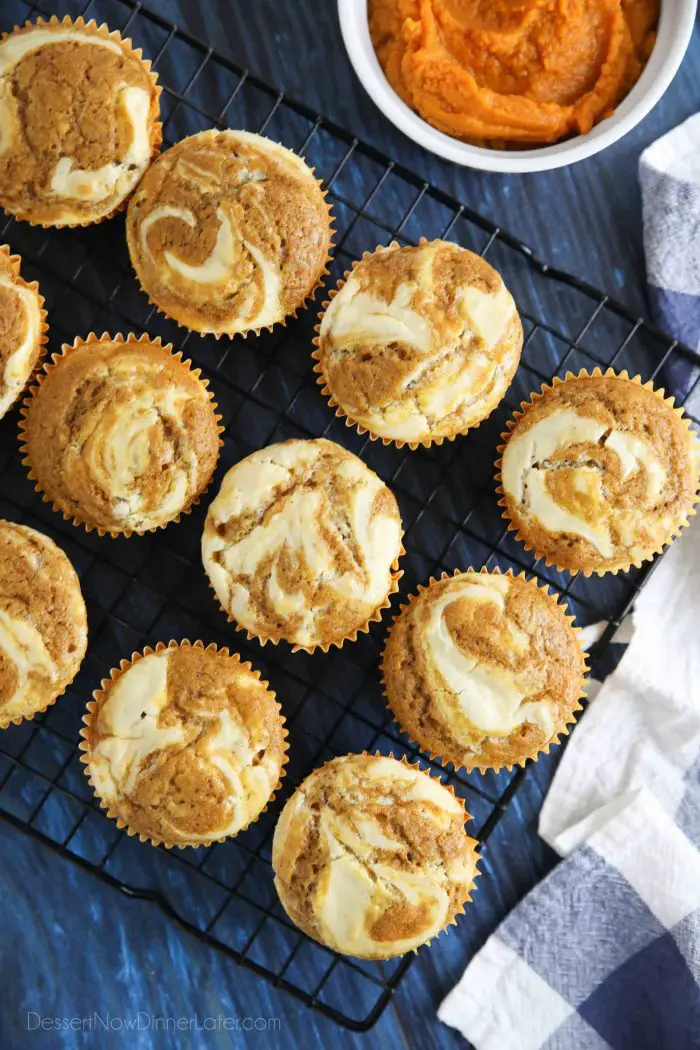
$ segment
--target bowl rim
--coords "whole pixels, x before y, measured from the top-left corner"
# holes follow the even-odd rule
[[[356,74],[370,97],[391,123],[415,142],[438,156],[464,166],[486,171],[505,173],[528,173],[555,169],[591,157],[616,142],[634,128],[660,100],[676,74],[688,48],[694,26],[698,0],[662,0],[657,38],[653,51],[637,83],[611,116],[598,123],[588,134],[550,145],[526,150],[499,150],[476,146],[445,134],[426,122],[399,97],[386,79],[370,40],[367,0],[338,0],[338,12],[344,45]]]

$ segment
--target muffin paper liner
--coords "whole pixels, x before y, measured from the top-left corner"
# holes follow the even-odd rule
[[[449,435],[427,436],[416,441],[388,438],[374,432],[347,413],[334,396],[321,363],[320,340],[320,330],[326,312],[334,298],[338,295],[357,266],[368,258],[380,252],[402,247],[397,241],[393,240],[387,245],[377,247],[373,252],[365,251],[359,260],[355,260],[349,269],[344,271],[335,288],[329,290],[328,299],[322,302],[313,340],[314,348],[311,355],[315,362],[312,370],[317,373],[316,382],[321,388],[321,394],[327,399],[329,407],[333,409],[337,418],[343,419],[347,427],[354,427],[360,436],[369,436],[370,441],[381,441],[384,446],[392,445],[399,449],[406,446],[413,451],[421,447],[428,448],[434,445],[441,445],[446,441],[452,442],[475,430],[487,420],[504,398],[500,398],[483,418]],[[418,242],[418,246],[433,243],[423,236]]]
[[[568,719],[558,724],[552,738],[544,744],[536,747],[514,762],[497,765],[478,763],[468,766],[434,753],[419,740],[415,739],[402,723],[392,704],[386,679],[384,662],[390,637],[395,624],[432,585],[446,579],[451,579],[471,572],[483,575],[503,575],[516,579],[521,579],[547,597],[559,609],[568,610],[566,604],[550,591],[546,584],[539,585],[536,580],[527,578],[525,572],[514,574],[512,568],[503,573],[496,567],[491,570],[485,568],[460,570],[456,568],[451,575],[444,571],[439,578],[431,576],[426,584],[419,585],[416,593],[410,595],[400,607],[389,629],[379,665],[382,689],[394,722],[400,732],[407,736],[411,744],[427,754],[431,760],[439,763],[444,767],[451,766],[456,771],[463,769],[468,772],[477,770],[483,774],[489,771],[498,773],[502,769],[509,771],[518,766],[524,766],[530,760],[536,761],[542,754],[549,754],[550,748],[561,743],[561,737],[568,735],[576,720],[573,716],[582,709],[581,699],[585,697],[586,675],[588,671],[587,657],[582,648],[583,670],[580,682],[580,692]],[[573,616],[565,615],[575,635],[580,635],[580,628],[575,626]]]
[[[142,48],[134,48],[131,39],[122,37],[119,31],[111,31],[105,23],[98,24],[94,19],[87,21],[80,15],[74,19],[67,15],[62,18],[52,14],[48,19],[39,17],[0,35],[0,44],[13,35],[28,32],[36,28],[49,28],[60,26],[69,29],[86,30],[88,34],[103,37],[119,44],[126,55],[138,59],[146,70],[154,89],[154,94],[149,112],[151,148],[150,165],[161,150],[163,138],[163,130],[160,118],[160,97],[162,90],[157,74],[153,71],[151,61],[143,58]],[[125,208],[129,197],[137,188],[138,182],[129,193],[116,207],[103,215],[81,221],[69,222],[43,222],[33,219],[30,212],[12,210],[7,205],[3,205],[5,211],[17,220],[47,229],[65,229],[96,225],[113,217]]]
[[[398,557],[390,564],[391,584],[384,601],[377,606],[372,615],[359,627],[339,641],[334,641],[308,646],[295,643],[289,643],[285,638],[275,639],[262,633],[254,633],[238,623],[235,619],[221,603],[214,587],[205,568],[205,573],[210,588],[221,611],[226,617],[228,622],[233,624],[236,630],[244,633],[248,641],[256,640],[263,646],[269,643],[274,646],[284,641],[291,645],[291,652],[303,651],[310,654],[319,650],[326,653],[333,647],[340,649],[347,642],[355,642],[359,634],[369,632],[372,623],[381,623],[383,612],[391,606],[391,597],[399,590],[399,581],[404,574],[399,568],[399,561],[406,553],[402,543]]]
[[[179,321],[165,310],[148,292],[142,284],[134,262],[134,257],[131,247],[131,239],[127,222],[127,244],[132,268],[140,289],[156,312],[167,320],[173,322],[180,328],[188,332],[192,332],[203,337],[224,338],[234,339],[239,338],[246,339],[250,336],[257,336],[263,331],[271,332],[279,327],[286,327],[288,321],[297,318],[299,313],[309,309],[319,289],[323,287],[329,273],[328,264],[332,261],[333,237],[336,232],[333,225],[334,218],[330,204],[327,199],[328,190],[324,189],[321,179],[314,179],[321,191],[327,211],[329,240],[326,257],[318,274],[314,285],[295,309],[273,324],[254,327],[241,331],[218,331],[205,328],[194,328]],[[269,141],[288,149],[284,144],[271,139]],[[308,169],[313,176],[316,169],[307,165]]]
[[[110,529],[95,524],[81,517],[62,504],[60,500],[55,500],[45,491],[33,470],[29,453],[28,436],[31,425],[29,415],[33,400],[47,376],[55,367],[60,367],[61,361],[77,349],[89,344],[122,342],[126,345],[138,345],[156,347],[166,353],[193,376],[205,390],[214,412],[219,438],[219,448],[224,444],[220,435],[224,432],[221,422],[222,417],[216,413],[218,406],[209,387],[209,380],[201,377],[201,369],[192,367],[191,359],[183,359],[183,351],[174,351],[172,344],[163,344],[159,337],[151,337],[145,334],[139,337],[130,332],[124,337],[120,332],[113,335],[105,332],[100,336],[91,331],[85,338],[77,337],[72,344],[63,344],[61,352],[52,354],[34,378],[34,385],[29,388],[20,410],[19,437],[23,465],[27,467],[29,479],[33,481],[35,489],[41,496],[43,501],[50,503],[54,511],[63,515],[64,520],[69,521],[76,527],[84,527],[88,533],[94,530],[101,536],[108,535],[114,538],[156,532],[174,523],[178,523],[182,515],[189,513],[198,504],[210,485],[214,471],[204,487],[192,497],[176,516],[155,526],[142,529]]]
[[[421,949],[437,940],[441,933],[448,934],[450,926],[456,926],[458,917],[465,913],[465,906],[472,901],[472,895],[476,885],[476,879],[483,873],[478,870],[478,864],[481,858],[478,852],[479,841],[466,834],[467,844],[471,851],[474,864],[474,875],[467,886],[464,898],[455,911],[453,916],[433,937],[414,948],[402,953],[389,955],[367,955],[357,956],[347,955],[351,958],[361,958],[368,961],[373,960],[379,961],[402,957],[403,955],[416,954]],[[373,754],[364,750],[351,755],[359,754],[366,757],[389,758],[399,762],[408,768],[414,769],[436,781],[459,802],[463,810],[465,826],[473,818],[466,808],[465,801],[456,794],[452,785],[443,782],[438,775],[434,775],[428,770],[421,768],[419,760],[409,761],[405,755],[394,756],[393,751],[386,754],[376,751]],[[308,774],[301,782],[300,786],[309,777],[337,761],[340,758],[351,757],[344,754],[328,760]],[[345,954],[317,939],[311,938],[340,954]],[[280,900],[287,914],[285,903],[280,896]],[[276,883],[277,873],[273,867],[273,872]]]
[[[689,518],[697,513],[696,506],[700,497],[700,443],[692,428],[690,420],[680,408],[675,407],[675,400],[673,396],[666,397],[664,388],[655,388],[652,381],[644,383],[639,375],[630,377],[627,371],[618,372],[608,367],[604,372],[598,367],[591,372],[583,368],[576,374],[568,371],[563,379],[555,376],[551,383],[544,383],[539,392],[531,393],[529,402],[523,401],[520,408],[506,424],[507,430],[501,434],[501,443],[497,447],[498,458],[495,464],[496,491],[499,496],[498,505],[503,508],[502,517],[506,522],[508,531],[515,533],[515,539],[522,543],[525,550],[534,552],[536,560],[544,559],[545,565],[573,575],[580,573],[586,577],[627,572],[632,568],[639,569],[645,561],[650,561],[664,550],[689,524]],[[695,497],[684,512],[685,516],[668,536],[648,553],[637,559],[623,560],[616,567],[572,569],[558,562],[556,558],[539,551],[529,541],[526,535],[512,519],[508,511],[501,473],[503,453],[517,425],[530,409],[548,393],[559,386],[585,378],[595,378],[604,377],[628,380],[651,392],[672,409],[674,413],[687,424],[689,435],[689,447],[695,458],[697,476]]]
[[[83,722],[85,727],[80,730],[80,760],[84,767],[84,771],[99,803],[101,809],[106,810],[106,815],[115,821],[120,830],[125,829],[129,836],[138,836],[139,840],[156,847],[161,845],[168,849],[177,847],[181,849],[207,847],[217,842],[223,842],[236,837],[257,821],[262,814],[266,812],[280,790],[286,771],[285,767],[289,760],[288,732],[282,708],[268,682],[262,679],[260,671],[253,668],[250,662],[243,662],[238,653],[230,652],[228,647],[218,647],[215,642],[207,645],[199,639],[192,644],[187,638],[179,642],[171,639],[167,644],[160,642],[153,647],[147,646],[141,651],[134,651],[129,659],[122,659],[118,667],[111,669],[109,678],[102,679],[100,688],[93,691],[93,699],[87,703]],[[278,716],[283,729],[283,752],[279,779],[266,804],[254,818],[233,834],[208,840],[184,841],[171,842],[134,831],[121,816],[117,805],[108,803],[99,796],[90,773],[90,748],[89,739],[93,718],[107,694],[125,672],[145,657],[160,652],[180,648],[194,648],[216,652],[237,662],[240,666],[254,675],[268,691],[277,707]]]
[[[37,297],[40,315],[40,332],[38,340],[38,354],[36,362],[28,376],[22,389],[7,410],[6,415],[21,399],[24,391],[34,381],[43,364],[48,336],[49,327],[47,323],[47,312],[44,308],[45,299],[40,293],[40,287],[37,281],[27,282],[21,277],[20,272],[22,261],[21,255],[13,254],[9,245],[0,245],[0,255],[9,261],[11,267],[14,284],[35,292]],[[1,414],[0,418],[5,418]]]

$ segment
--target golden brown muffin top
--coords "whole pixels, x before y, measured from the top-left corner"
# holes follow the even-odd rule
[[[129,205],[127,233],[131,259],[142,287],[161,310],[189,329],[216,334],[246,332],[275,324],[296,311],[313,291],[325,270],[330,244],[329,212],[319,185],[303,160],[291,151],[259,135],[241,131],[205,131],[178,142],[151,167]]]
[[[218,418],[206,386],[181,358],[158,341],[105,335],[78,341],[47,367],[27,404],[24,439],[30,473],[57,508],[80,522],[115,534],[157,528],[178,517],[206,487],[215,468],[219,452]]]
[[[0,246],[0,419],[4,416],[20,395],[40,357],[45,331],[43,301],[36,282],[29,284],[20,277],[20,257],[11,255],[8,246]]]
[[[118,34],[84,20],[54,19],[29,23],[0,40],[0,111],[3,115],[0,137],[0,204],[15,215],[49,226],[93,222],[109,215],[134,189],[160,142],[158,92],[148,64]]]
[[[405,731],[431,753],[466,769],[508,766],[525,760],[554,742],[579,706],[586,661],[565,610],[544,590],[520,577],[470,571],[432,582],[412,598],[391,629],[383,659],[384,682],[391,710]]]
[[[506,513],[528,545],[562,568],[585,572],[624,569],[658,552],[686,521],[699,485],[697,444],[682,414],[649,387],[622,375],[570,376],[533,401],[508,437],[502,458],[501,475]]]
[[[475,842],[464,833],[465,812],[462,804],[450,790],[418,768],[385,756],[347,755],[331,761],[307,777],[286,804],[275,830],[272,857],[277,891],[290,918],[309,936],[344,954],[377,959],[398,956],[431,940],[464,909],[476,874]]]
[[[522,328],[514,301],[499,275],[484,259],[454,244],[437,240],[410,247],[379,248],[356,264],[324,312],[319,331],[317,356],[321,374],[333,399],[349,417],[380,438],[411,443],[455,435],[482,421],[503,397],[518,364],[522,345]]]
[[[124,821],[132,832],[169,845],[197,845],[237,834],[260,815],[280,782],[287,746],[280,706],[259,675],[227,650],[172,644],[123,664],[97,693],[84,735],[88,774],[97,794],[112,815]]]
[[[11,720],[32,715],[42,710],[66,689],[78,671],[87,648],[87,615],[77,575],[65,553],[49,538],[31,528],[6,521],[0,521],[0,727],[9,725]]]
[[[352,453],[325,439],[283,441],[253,453],[230,469],[208,511],[202,542],[203,563],[222,608],[250,633],[274,641],[284,640],[304,648],[340,644],[375,619],[395,585],[395,564],[401,553],[401,519],[395,497],[379,477]]]

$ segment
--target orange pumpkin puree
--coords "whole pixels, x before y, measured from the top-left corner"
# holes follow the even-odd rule
[[[428,123],[454,137],[493,147],[518,147],[556,142],[568,136],[587,133],[597,122],[610,115],[639,78],[655,42],[661,0],[368,0],[372,41],[385,74],[395,91]]]

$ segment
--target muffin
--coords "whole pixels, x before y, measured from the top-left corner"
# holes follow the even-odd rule
[[[0,521],[0,728],[6,728],[11,722],[18,723],[43,711],[59,697],[76,676],[87,648],[87,614],[77,575],[65,553],[49,538],[29,527],[6,521]]]
[[[40,19],[1,37],[0,44],[0,101],[4,115],[0,154],[0,205],[17,218],[46,226],[78,226],[101,221],[115,212],[135,188],[161,143],[162,131],[159,121],[159,88],[149,62],[142,60],[142,51],[133,49],[130,41],[96,22],[52,17],[48,22]]]
[[[171,641],[167,647],[161,643],[122,662],[94,693],[84,721],[81,761],[103,809],[133,836],[169,847],[199,846],[234,836],[256,820],[273,798],[283,776],[287,750],[285,722],[275,696],[248,663],[242,663],[238,655],[210,644]]]
[[[245,333],[269,327],[293,314],[316,289],[326,270],[331,241],[330,214],[322,189],[303,160],[293,152],[261,136],[241,131],[209,131],[186,138],[165,153],[150,169],[128,207],[127,238],[132,262],[141,285],[154,306],[186,328],[215,335]]]
[[[454,438],[485,419],[503,398],[519,362],[524,337],[514,300],[497,272],[481,257],[448,241],[423,241],[416,247],[401,247],[395,243],[362,256],[331,296],[317,328],[316,351],[318,381],[336,412],[375,438],[415,447]]]
[[[503,514],[519,540],[549,565],[586,574],[625,571],[656,554],[677,535],[692,513],[700,482],[697,440],[681,410],[673,407],[674,401],[636,377],[597,369],[590,375],[583,371],[545,387],[509,422],[497,467]]]
[[[0,419],[6,414],[18,398],[38,364],[47,338],[46,312],[43,308],[44,301],[36,282],[28,283],[20,277],[20,256],[10,254],[9,246],[1,245],[0,250]]]
[[[389,606],[388,595],[398,589],[398,559],[403,552],[401,519],[395,497],[379,477],[356,456],[329,440],[288,440],[252,453],[229,470],[207,514],[202,540],[202,562],[223,611],[243,629],[263,642],[285,640],[298,649],[328,648],[367,630],[370,622],[381,620],[381,611]]]
[[[212,394],[196,369],[155,338],[102,334],[77,340],[46,364],[24,405],[21,431],[23,461],[42,496],[74,523],[112,535],[139,533],[163,527],[191,508],[209,483],[218,459],[221,429]]]
[[[463,826],[470,817],[452,791],[415,766],[388,756],[347,755],[334,759],[307,777],[285,805],[275,830],[272,860],[277,891],[288,916],[308,936],[343,954],[372,959],[393,958],[428,942],[465,910],[477,873],[476,841],[468,837]]]
[[[466,770],[510,767],[549,749],[579,709],[586,662],[570,617],[556,599],[523,576],[470,570],[431,581],[408,600],[391,628],[382,659],[383,682],[390,707],[401,728],[425,751]]]

